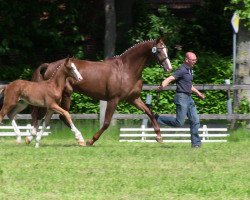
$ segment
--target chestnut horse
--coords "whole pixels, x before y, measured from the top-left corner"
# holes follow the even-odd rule
[[[6,86],[0,91],[4,93],[3,107],[0,112],[0,124],[6,114],[7,114],[12,123],[17,134],[17,142],[20,143],[21,141],[20,131],[19,131],[14,119],[15,115],[25,109],[29,104],[34,106],[45,107],[46,111],[47,111],[41,131],[36,135],[36,147],[39,147],[40,140],[43,133],[45,129],[48,125],[52,115],[55,112],[60,114],[64,116],[71,128],[74,133],[76,138],[80,145],[85,145],[84,140],[81,133],[75,126],[72,121],[70,114],[59,106],[64,88],[65,88],[66,80],[69,77],[73,78],[78,81],[82,80],[82,77],[73,63],[71,63],[69,58],[67,58],[64,63],[62,63],[54,69],[54,71],[49,80],[38,82],[34,82],[23,80],[17,80],[12,82]]]
[[[145,104],[140,97],[143,85],[142,78],[142,72],[147,62],[153,58],[157,58],[166,71],[173,69],[167,54],[167,47],[161,39],[144,41],[133,46],[120,55],[105,60],[101,62],[96,62],[84,60],[78,60],[76,59],[73,61],[83,77],[83,80],[79,82],[75,82],[69,81],[66,88],[65,88],[61,105],[64,109],[69,110],[70,106],[70,96],[73,91],[84,94],[94,99],[107,101],[107,106],[103,126],[94,135],[91,140],[87,140],[87,145],[93,145],[95,141],[97,141],[101,135],[109,126],[113,115],[118,103],[121,101],[126,101],[146,113],[151,120],[156,134],[156,140],[161,143],[163,142],[161,137],[159,125],[157,123],[151,110]],[[64,62],[65,58],[48,64],[43,64],[37,69],[33,75],[33,81],[38,81],[50,78],[54,70],[59,64]],[[39,117],[43,115],[42,111],[37,108],[32,111],[33,124],[36,124]],[[65,121],[63,116],[59,117]],[[44,71],[43,76],[41,71]]]

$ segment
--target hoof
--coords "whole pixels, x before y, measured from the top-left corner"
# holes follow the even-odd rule
[[[21,144],[21,141],[16,141],[16,144],[19,145]]]
[[[157,137],[156,135],[155,139],[157,142],[162,144],[163,142],[163,141],[162,137]]]
[[[29,136],[26,136],[25,141],[26,145],[29,145],[31,142],[28,137]]]
[[[94,144],[90,141],[92,140],[87,140],[86,145],[87,146],[92,146]]]
[[[86,143],[83,141],[78,141],[78,144],[81,146],[86,146]]]

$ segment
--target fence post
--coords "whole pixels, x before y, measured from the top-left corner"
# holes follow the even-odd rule
[[[107,106],[107,101],[104,101],[100,100],[100,107],[99,120],[99,124],[100,128],[103,126],[105,115],[106,110]]]
[[[145,133],[145,125],[141,125],[142,133],[142,135],[141,140],[143,141],[147,140],[146,139],[145,135],[144,137]]]
[[[227,91],[227,108],[228,114],[232,114],[233,113],[232,108],[232,101],[230,97],[230,87]],[[225,84],[230,86],[230,79],[226,79],[225,82]]]
[[[203,125],[203,136],[202,140],[205,141],[206,140],[206,136],[204,135],[208,135],[208,130],[207,125]],[[209,139],[209,137],[207,136],[208,141]]]

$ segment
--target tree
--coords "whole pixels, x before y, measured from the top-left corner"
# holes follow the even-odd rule
[[[113,56],[115,51],[116,33],[116,18],[115,11],[114,0],[106,0],[104,1],[105,19],[105,29],[104,48],[104,57],[107,58],[111,57]],[[105,101],[100,101],[100,126],[101,128],[104,121],[104,118],[107,105],[107,102]]]
[[[250,0],[231,0],[231,5],[228,7],[225,8],[228,9],[236,11],[239,15],[241,20],[243,20],[243,22],[244,26],[248,28],[249,31],[250,29]]]

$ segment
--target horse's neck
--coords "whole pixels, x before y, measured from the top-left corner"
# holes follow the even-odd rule
[[[134,71],[134,74],[136,74],[139,76],[141,76],[143,70],[146,64],[150,58],[151,54],[151,48],[152,44],[150,43],[144,43],[146,44],[142,44],[136,47],[134,47],[129,50],[121,56],[123,61],[129,69],[130,70]]]

